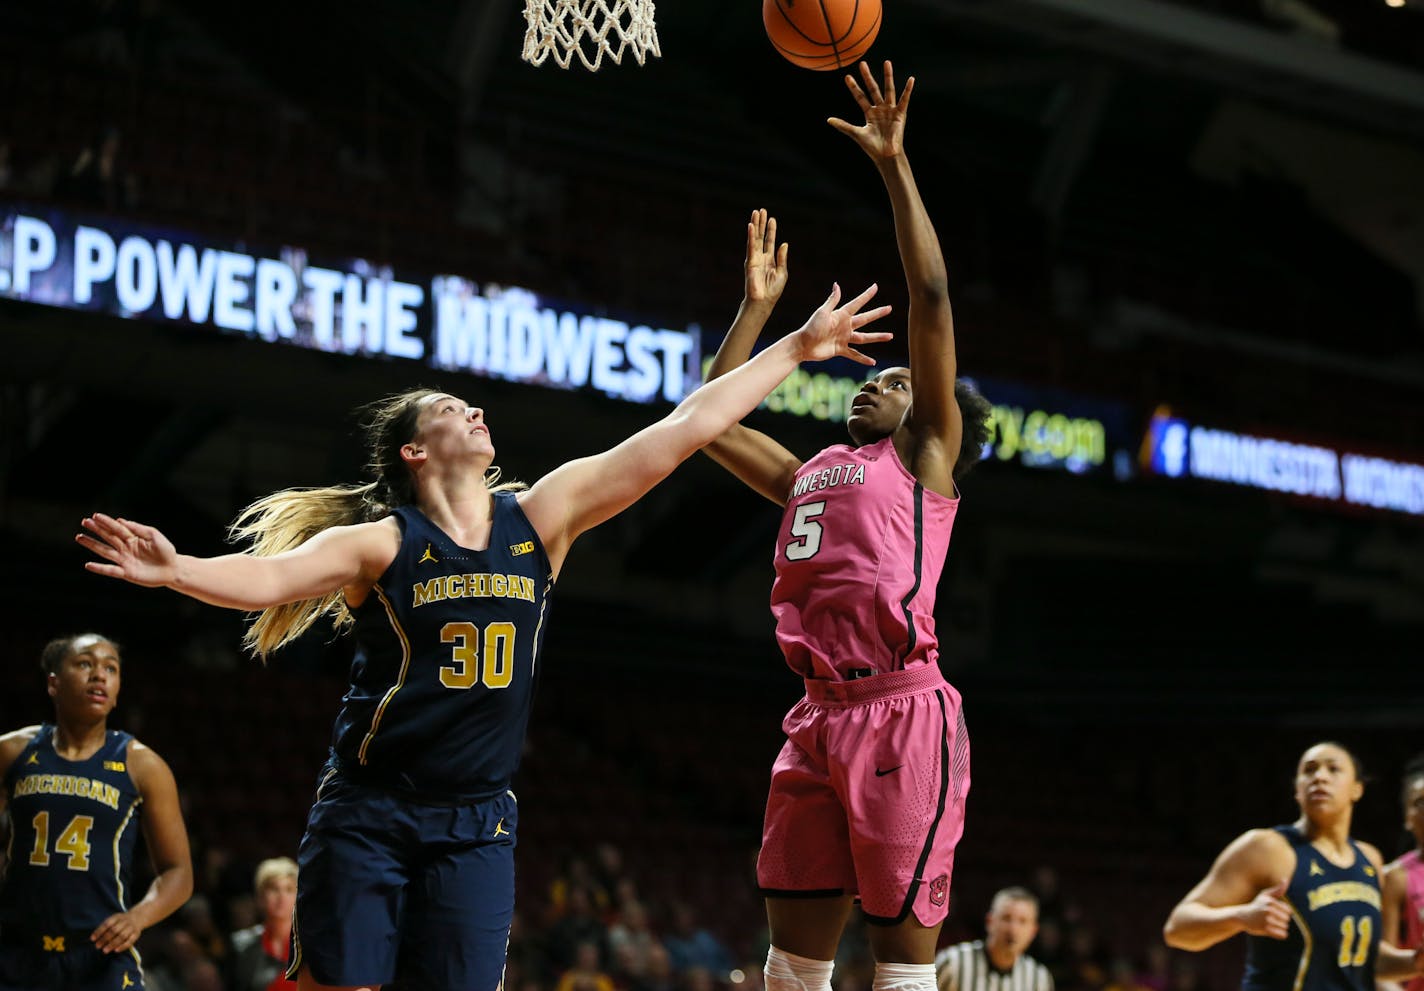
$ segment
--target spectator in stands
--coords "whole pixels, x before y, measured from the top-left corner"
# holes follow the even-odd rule
[[[296,983],[285,978],[297,886],[298,868],[294,861],[286,857],[264,860],[255,871],[254,886],[262,917],[261,923],[234,933],[231,938],[232,956],[230,991],[277,991],[282,988],[296,989]]]
[[[1295,797],[1301,815],[1293,824],[1247,831],[1225,848],[1207,874],[1172,911],[1163,929],[1167,945],[1190,951],[1204,950],[1239,933],[1247,933],[1247,961],[1243,987],[1251,991],[1276,991],[1305,987],[1327,989],[1370,988],[1377,979],[1397,979],[1424,972],[1424,960],[1381,939],[1379,877],[1384,865],[1375,847],[1351,839],[1353,809],[1365,791],[1356,757],[1337,743],[1323,742],[1308,748],[1300,758],[1295,775]]]
[[[606,938],[606,931],[600,915],[595,908],[589,890],[581,884],[568,888],[564,912],[547,928],[545,945],[550,959],[555,968],[560,970],[574,966],[578,947],[590,943],[598,948],[601,960]]]
[[[600,947],[594,942],[582,942],[577,945],[572,966],[562,974],[554,991],[614,991],[614,984],[610,976],[603,971],[600,965]]]
[[[592,870],[592,874],[608,903],[615,902],[619,882],[624,878],[624,868],[621,850],[612,843],[605,841],[596,845]]]
[[[1047,968],[1026,954],[1038,931],[1038,899],[1026,887],[1006,887],[995,894],[985,919],[985,938],[961,943],[942,949],[935,958],[936,980],[939,991],[1054,991],[1054,981]]]
[[[192,893],[193,875],[189,844],[174,778],[167,764],[150,748],[107,724],[120,693],[122,662],[118,645],[105,636],[88,633],[53,639],[42,649],[41,662],[54,708],[55,722],[29,726],[0,736],[0,795],[11,819],[10,849],[28,852],[11,863],[0,887],[0,987],[142,987],[142,972],[135,944],[143,932],[173,912]],[[131,904],[128,890],[141,831],[157,875],[139,900]]]
[[[618,917],[607,929],[607,942],[611,957],[634,975],[640,975],[646,971],[653,948],[659,945],[659,939],[651,930],[647,912],[640,902],[630,901],[622,905]]]
[[[205,958],[212,961],[222,969],[228,962],[230,946],[226,935],[216,923],[209,898],[203,894],[195,894],[180,910],[175,917],[178,923],[191,937]]]
[[[674,971],[680,975],[695,967],[704,968],[720,980],[725,978],[732,965],[732,957],[728,950],[712,932],[700,924],[695,909],[687,902],[676,902],[672,908],[672,930],[663,940],[669,954]]]
[[[591,909],[601,914],[609,907],[610,898],[608,890],[597,876],[586,857],[575,853],[566,859],[563,869],[550,883],[550,908],[556,916],[566,912],[572,889],[581,887]]]
[[[656,944],[650,949],[645,972],[627,985],[629,991],[676,991],[678,984],[677,976],[674,971],[669,953],[662,944]]]
[[[365,485],[279,492],[252,505],[240,517],[234,533],[255,540],[253,551],[210,558],[183,555],[154,527],[98,514],[84,519],[78,541],[102,560],[87,563],[92,572],[150,587],[170,587],[203,602],[259,613],[246,642],[264,657],[330,614],[355,627],[358,649],[332,749],[300,849],[300,876],[291,968],[302,988],[385,984],[401,978],[419,986],[494,991],[501,980],[514,901],[514,848],[519,810],[509,786],[522,750],[548,597],[571,546],[580,535],[627,508],[695,452],[746,415],[802,361],[858,355],[857,346],[889,337],[858,329],[888,312],[884,307],[861,313],[875,287],[838,308],[839,287],[803,327],[728,375],[695,391],[670,414],[608,451],[561,465],[530,487],[496,485],[493,444],[483,411],[447,393],[416,389],[373,406],[368,439],[377,479]]]

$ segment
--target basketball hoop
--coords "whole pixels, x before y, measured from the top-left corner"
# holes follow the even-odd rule
[[[605,54],[615,63],[620,63],[625,50],[630,50],[639,65],[643,64],[648,53],[660,57],[655,25],[653,0],[526,0],[525,14],[527,25],[522,58],[533,65],[541,65],[551,54],[561,68],[568,69],[575,54],[589,71],[597,71]]]

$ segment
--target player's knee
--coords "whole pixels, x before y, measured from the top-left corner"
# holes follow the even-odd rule
[[[931,964],[884,963],[877,962],[871,991],[936,991],[935,966]]]
[[[833,961],[814,960],[788,953],[773,946],[769,950],[764,971],[766,991],[829,991]]]

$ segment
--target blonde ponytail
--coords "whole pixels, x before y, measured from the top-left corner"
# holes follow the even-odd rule
[[[365,485],[283,490],[258,500],[242,510],[229,529],[228,536],[231,541],[252,541],[248,553],[264,558],[293,549],[328,528],[379,519],[390,511],[377,498],[378,483]],[[340,589],[322,597],[272,606],[259,612],[243,636],[242,645],[265,662],[271,653],[300,636],[324,615],[331,614],[338,632],[354,621]]]

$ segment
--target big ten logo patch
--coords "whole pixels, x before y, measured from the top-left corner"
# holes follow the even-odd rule
[[[531,539],[520,543],[509,545],[509,550],[512,556],[521,556],[533,552],[534,548],[534,543]]]

